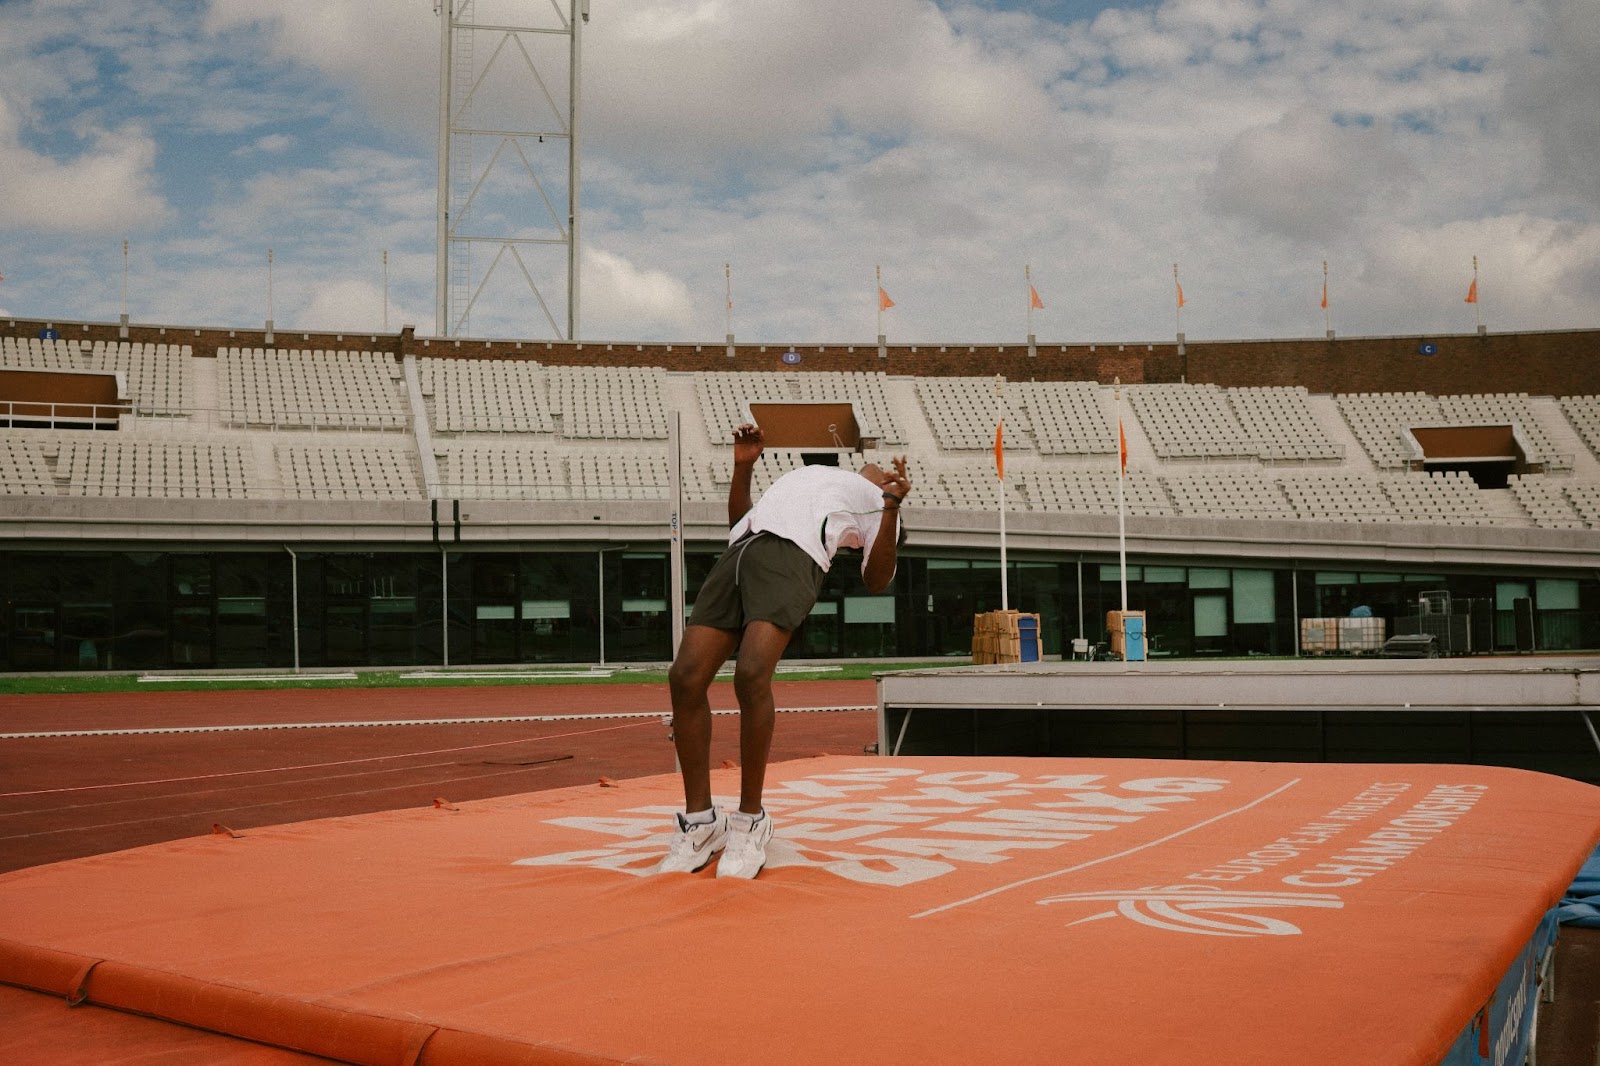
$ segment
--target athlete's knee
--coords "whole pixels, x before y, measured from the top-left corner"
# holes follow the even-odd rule
[[[774,667],[763,663],[750,663],[736,662],[733,681],[736,696],[742,706],[752,700],[769,700]]]
[[[683,698],[693,698],[703,695],[708,689],[715,671],[706,669],[703,664],[678,658],[672,663],[668,671],[669,689],[675,705]]]

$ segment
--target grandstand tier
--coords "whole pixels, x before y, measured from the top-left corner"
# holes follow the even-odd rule
[[[841,569],[799,655],[891,648],[911,654],[959,653],[972,614],[995,605],[1000,506],[1023,603],[1042,596],[1050,651],[1080,631],[1097,638],[1104,571],[1125,544],[1140,596],[1178,595],[1158,623],[1177,654],[1294,648],[1293,615],[1371,599],[1392,617],[1430,586],[1491,603],[1490,646],[1517,646],[1522,602],[1534,610],[1532,647],[1600,646],[1600,378],[1586,352],[1600,332],[1442,339],[1455,363],[1414,359],[1383,374],[1354,367],[1355,354],[1382,350],[1398,361],[1402,338],[1282,344],[1278,364],[1262,362],[1263,343],[1125,346],[888,347],[699,346],[442,341],[413,335],[261,337],[260,333],[83,325],[40,339],[33,323],[0,323],[0,371],[117,374],[127,403],[121,416],[92,425],[0,407],[0,541],[13,602],[39,601],[11,618],[1,662],[112,665],[102,634],[75,641],[69,603],[85,602],[64,572],[35,593],[26,567],[47,553],[51,567],[131,549],[160,558],[168,591],[131,594],[128,603],[161,601],[162,650],[139,653],[148,661],[220,663],[221,619],[281,610],[280,593],[210,591],[211,630],[193,657],[174,638],[180,556],[207,552],[216,585],[228,553],[290,549],[267,573],[313,551],[324,583],[335,555],[457,551],[446,573],[414,559],[378,585],[415,585],[413,595],[360,596],[359,642],[319,650],[323,659],[430,656],[439,594],[468,596],[454,647],[478,661],[616,654],[665,658],[670,425],[678,423],[685,542],[694,559],[714,553],[725,528],[731,433],[753,402],[848,401],[878,448],[844,463],[909,455],[914,489],[905,514],[910,540],[892,606],[868,606]],[[1432,431],[1499,426],[1500,455],[1429,454]],[[594,603],[595,622],[578,619],[588,575],[615,595],[618,566],[633,573],[627,611]],[[1517,357],[1530,369],[1528,390],[1477,389],[1493,357]],[[768,449],[753,477],[757,493],[806,460],[800,452]],[[1313,349],[1341,368],[1336,388],[1312,362]],[[458,577],[456,568],[510,568],[502,579]],[[317,610],[361,586],[324,587]],[[1274,593],[1265,600],[1247,572],[1269,573]],[[1004,481],[992,454],[1003,418]],[[282,642],[256,657],[282,659]]]

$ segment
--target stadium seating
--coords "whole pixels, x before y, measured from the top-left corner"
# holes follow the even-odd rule
[[[383,429],[404,429],[407,411],[397,381],[401,374],[399,364],[385,353],[283,349],[223,348],[218,350],[219,388],[224,420],[235,425]]]
[[[196,406],[192,364],[192,349],[186,345],[142,344],[97,341],[93,343],[90,353],[90,369],[106,373],[119,372],[124,374],[128,397],[140,413],[186,417]]]
[[[1265,460],[1339,460],[1343,452],[1331,439],[1312,413],[1306,388],[1297,386],[1226,389],[1226,397],[1247,437],[1255,443],[1255,454]]]
[[[1573,507],[1589,528],[1600,529],[1600,483],[1592,482],[1588,483],[1575,483],[1567,486],[1566,494]]]
[[[1283,477],[1281,483],[1286,497],[1299,518],[1319,522],[1367,523],[1388,523],[1400,521],[1400,516],[1376,479],[1361,475],[1327,472]]]
[[[52,370],[81,370],[90,369],[82,362],[80,342],[68,340],[44,340],[36,338],[18,338],[0,336],[0,367]]]
[[[545,397],[547,387],[545,369],[535,362],[492,360],[425,358],[418,362],[422,395],[433,398],[431,426],[436,433],[481,432],[531,434],[553,434],[554,428]]]
[[[1541,528],[1585,528],[1585,522],[1578,509],[1567,496],[1566,486],[1548,477],[1515,475],[1510,476],[1508,488],[1535,525]]]
[[[1373,464],[1380,469],[1397,469],[1404,466],[1409,457],[1403,442],[1404,427],[1409,424],[1440,424],[1444,419],[1438,399],[1419,392],[1386,394],[1341,394],[1336,398],[1340,411]]]
[[[441,453],[441,491],[446,498],[481,499],[551,500],[569,498],[570,492],[564,457],[543,447],[466,444],[445,445]]]
[[[91,432],[57,433],[56,477],[66,479],[65,495],[156,498],[247,499],[255,479],[243,443],[164,439]]]
[[[33,495],[46,496],[55,494],[52,475],[47,464],[42,443],[36,434],[7,431],[0,437],[0,495]]]
[[[279,445],[274,451],[287,498],[321,500],[384,500],[425,498],[409,453],[395,447],[371,447],[342,442],[337,444],[297,445]]]
[[[1567,396],[1560,401],[1560,406],[1575,431],[1594,457],[1600,457],[1600,396]]]
[[[994,379],[975,377],[919,378],[915,384],[918,400],[939,447],[947,452],[993,448],[997,408]],[[1006,404],[1009,410],[1012,386],[1007,386]]]
[[[1252,471],[1248,473],[1238,472],[1218,472],[1175,475],[1164,480],[1179,515],[1229,517],[1259,520],[1294,518],[1299,516],[1277,484]]]
[[[1043,455],[1089,456],[1108,455],[1117,452],[1116,418],[1111,409],[1111,391],[1091,382],[1025,382],[1020,388],[1038,450]]]
[[[1017,476],[1033,510],[1058,513],[1115,515],[1118,511],[1118,475],[1115,469],[1093,469],[1034,468],[1020,471]],[[1121,485],[1124,513],[1137,516],[1169,516],[1177,513],[1161,479],[1151,474],[1130,471]]]
[[[562,419],[561,435],[566,438],[629,439],[665,439],[667,435],[667,410],[662,395],[663,370],[652,367],[552,367],[549,371],[551,382],[551,413]]]
[[[1130,404],[1149,438],[1157,458],[1165,460],[1190,459],[1207,459],[1255,456],[1256,449],[1218,387],[1209,385],[1154,384],[1129,387],[1127,391]]]
[[[1523,434],[1532,450],[1526,458],[1531,462],[1543,464],[1548,470],[1572,470],[1573,456],[1558,453],[1548,432],[1534,415],[1527,394],[1470,394],[1439,397],[1439,402],[1445,421],[1450,424],[1473,424],[1504,423],[1513,425]]]
[[[906,439],[893,416],[884,389],[884,374],[876,373],[809,372],[804,374],[773,372],[703,372],[695,375],[696,395],[703,420],[712,444],[731,444],[733,431],[747,419],[749,403],[792,402],[850,402],[855,407],[858,425],[864,435],[876,436],[885,445],[904,444]],[[989,429],[991,447],[993,427]]]
[[[911,453],[915,508],[946,512],[993,512],[1003,491],[1008,513],[1116,515],[1119,487],[1128,516],[1347,523],[1520,526],[1543,529],[1600,528],[1600,396],[1434,395],[1422,393],[1311,395],[1303,387],[1224,388],[1203,384],[1126,385],[1120,416],[1110,386],[1090,381],[1007,381],[1003,387],[1007,480],[998,485],[992,457],[996,402],[994,377],[890,377],[880,372],[671,371],[658,367],[549,366],[533,360],[429,357],[415,361],[418,393],[407,393],[407,366],[380,352],[222,347],[211,360],[182,345],[4,339],[0,366],[122,372],[134,408],[117,433],[0,428],[0,471],[4,495],[309,501],[467,499],[522,501],[665,501],[669,477],[664,443],[669,410],[682,413],[682,483],[686,501],[716,504],[727,497],[731,473],[727,444],[751,402],[850,402],[879,446],[847,464]],[[1512,475],[1506,490],[1480,490],[1467,474],[1409,471],[1406,426],[1485,423],[1515,423],[1530,448],[1529,469]],[[770,448],[753,474],[756,494],[803,461],[799,450]],[[1127,429],[1130,465],[1119,485],[1116,436],[1119,417]]]
[[[1421,474],[1388,478],[1381,481],[1381,485],[1402,520],[1449,525],[1482,525],[1493,524],[1474,483],[1462,470],[1439,474]]]

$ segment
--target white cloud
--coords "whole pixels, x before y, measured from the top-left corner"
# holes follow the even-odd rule
[[[1253,127],[1238,135],[1219,152],[1214,171],[1203,181],[1207,204],[1222,213],[1255,223],[1267,232],[1290,238],[1324,243],[1342,229],[1360,223],[1371,214],[1393,210],[1415,184],[1420,174],[1388,129],[1364,126],[1341,126],[1325,115],[1308,108],[1294,111],[1272,125]]]
[[[63,161],[23,146],[16,116],[4,99],[0,99],[0,204],[0,226],[37,232],[72,234],[143,231],[166,221],[171,211],[158,192],[153,172],[157,145],[145,130],[131,124],[117,129],[85,129],[80,152]]]
[[[232,154],[236,157],[246,157],[257,154],[280,155],[290,150],[295,144],[295,138],[286,134],[269,134],[258,138],[254,141],[235,150]]]
[[[384,320],[385,296],[381,282],[375,277],[371,280],[337,278],[301,286],[301,300],[292,323],[293,328],[351,333],[378,332]],[[399,330],[401,322],[415,322],[415,312],[391,302],[387,308],[391,330]]]
[[[426,0],[338,0],[276,0],[268,5],[255,0],[211,0],[203,22],[206,33],[220,38],[242,31],[261,30],[271,58],[280,63],[308,67],[337,84],[354,87],[367,110],[357,120],[374,121],[421,145],[431,145],[437,119],[439,26]]]
[[[1058,117],[1043,86],[1014,55],[988,50],[981,39],[960,35],[935,5],[924,0],[821,0],[803,5],[774,0],[665,0],[661,3],[603,9],[585,38],[585,95],[592,131],[604,130],[607,151],[647,169],[686,168],[704,174],[737,173],[762,182],[778,182],[871,155],[874,143],[933,137],[982,146],[989,153],[1036,155],[1041,146],[1064,143]]]
[[[585,250],[582,273],[584,306],[588,309],[587,320],[592,328],[585,331],[591,336],[621,338],[645,335],[663,335],[676,338],[689,337],[693,319],[689,289],[683,281],[664,271],[642,268],[622,256],[589,245]]]
[[[1600,103],[1594,88],[1595,71],[1600,69],[1600,21],[1593,0],[1550,0],[1542,7],[1547,17],[1538,24],[1538,47],[1513,59],[1508,99],[1513,117],[1533,130],[1542,149],[1540,179],[1552,193],[1578,196],[1591,208],[1600,207]]]

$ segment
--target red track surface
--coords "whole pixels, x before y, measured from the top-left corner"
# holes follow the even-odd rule
[[[670,712],[663,685],[565,685],[559,686],[41,695],[0,699],[0,760],[0,872],[210,832],[215,824],[234,829],[525,792],[672,771],[673,752],[660,716]],[[824,753],[857,754],[877,736],[873,710],[780,714],[772,758],[777,761]],[[779,708],[871,707],[876,699],[874,682],[778,682]],[[643,713],[649,717],[380,726],[361,723],[450,719]],[[712,761],[737,760],[737,717],[717,716]],[[15,737],[18,732],[192,729],[131,735]],[[713,710],[736,708],[730,684],[718,683],[711,693]]]

